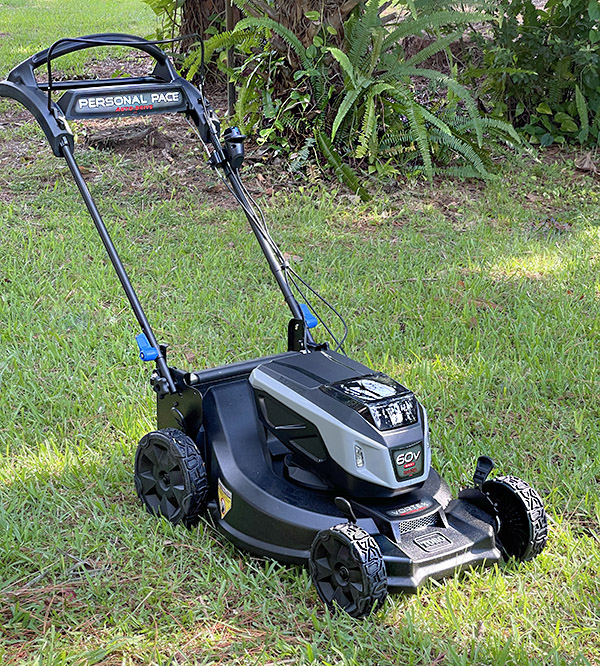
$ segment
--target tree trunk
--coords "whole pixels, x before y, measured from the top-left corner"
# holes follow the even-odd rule
[[[361,0],[275,0],[271,5],[264,0],[247,0],[244,14],[251,16],[266,16],[280,23],[296,34],[303,44],[308,47],[312,42],[314,36],[320,28],[320,22],[313,22],[306,18],[306,12],[317,12],[323,17],[323,24],[331,25],[338,32],[331,40],[337,46],[343,44],[343,22],[354,8],[359,4]],[[183,5],[181,29],[181,34],[190,34],[197,33],[203,38],[207,29],[213,25],[220,30],[224,28],[225,0],[186,0]],[[241,15],[240,10],[234,7],[234,21],[240,20]],[[279,50],[284,50],[283,46],[273,44]]]
[[[234,4],[234,25],[244,16],[267,17],[279,23],[294,33],[305,47],[309,47],[313,42],[315,35],[329,26],[335,28],[335,34],[327,33],[327,44],[343,49],[344,43],[343,23],[362,0],[271,0],[244,0],[243,14]],[[203,39],[208,28],[212,27],[219,31],[225,31],[225,0],[186,0],[182,7],[180,34],[199,34]],[[300,66],[300,60],[281,36],[273,32],[270,41],[271,47],[284,56],[289,66],[286,71],[279,71],[273,82],[275,96],[285,95],[290,88],[294,86],[294,73]],[[187,51],[196,40],[192,38],[183,42],[182,51]],[[321,18],[317,21],[312,21],[305,16],[310,12],[316,12]],[[209,80],[215,73],[208,73]]]
[[[182,18],[180,31],[182,35],[191,34],[198,34],[202,39],[206,39],[205,33],[208,28],[213,27],[220,31],[225,30],[225,0],[186,0],[183,5],[181,14]],[[238,22],[242,17],[239,9],[234,4],[233,8],[234,24]],[[184,50],[190,45],[184,43]],[[189,42],[193,43],[194,39]]]

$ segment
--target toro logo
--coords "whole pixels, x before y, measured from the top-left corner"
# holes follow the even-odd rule
[[[436,532],[431,534],[427,534],[414,539],[413,538],[413,543],[420,547],[424,552],[433,552],[444,548],[451,544],[451,540],[439,532]]]

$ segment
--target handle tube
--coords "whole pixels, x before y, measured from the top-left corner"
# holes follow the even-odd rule
[[[145,334],[151,346],[158,350],[158,356],[156,362],[160,375],[166,380],[170,393],[176,393],[176,388],[170,371],[158,344],[135,291],[104,223],[78,167],[70,146],[66,140],[61,146],[62,152],[95,225],[119,279],[138,322],[142,330]]]
[[[35,76],[34,70],[61,56],[81,50],[104,46],[121,46],[138,49],[147,53],[156,61],[154,75],[166,81],[171,81],[178,77],[177,72],[167,55],[154,44],[142,38],[131,35],[119,33],[89,34],[81,37],[61,39],[48,48],[35,54],[12,69],[7,76],[7,81],[35,88],[39,86]]]
[[[136,36],[122,33],[103,33],[82,36],[77,38],[68,38],[62,39],[50,47],[30,57],[31,67],[36,68],[47,63],[48,59],[54,59],[73,52],[104,45],[121,45],[139,49],[149,54],[162,65],[166,62],[167,56],[160,48],[144,39]]]

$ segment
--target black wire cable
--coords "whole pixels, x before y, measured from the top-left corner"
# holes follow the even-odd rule
[[[348,328],[347,324],[342,316],[331,303],[330,303],[295,271],[285,259],[276,243],[272,238],[266,223],[264,213],[258,204],[249,193],[236,171],[235,175],[239,184],[247,197],[258,210],[262,224],[261,233],[271,245],[281,262],[285,277],[288,284],[290,280],[310,309],[329,334],[336,345],[336,351],[340,351],[345,354],[343,344],[347,338],[348,332]],[[342,324],[344,328],[344,332],[341,340],[337,339],[306,295],[298,286],[294,279],[287,274],[290,273],[294,276],[327,307],[335,314]]]
[[[247,191],[240,178],[236,169],[231,175],[236,184],[251,201],[260,213],[260,219],[248,201],[244,202],[231,187],[227,187],[247,214],[251,217],[260,233],[273,249],[280,262],[287,283],[292,284],[316,318],[322,325],[336,345],[335,351],[340,351],[345,354],[343,346],[348,334],[348,327],[344,319],[334,306],[329,302],[294,270],[285,259],[281,251],[271,236],[267,228],[263,211]],[[344,328],[344,333],[340,341],[320,315],[314,305],[297,283],[296,279],[300,282],[337,316]]]
[[[323,325],[337,345],[335,351],[340,351],[344,354],[346,354],[343,345],[347,338],[348,334],[348,326],[344,318],[330,302],[329,302],[297,273],[293,268],[289,267],[288,269],[292,275],[296,278],[312,293],[328,308],[334,313],[342,324],[344,329],[343,337],[338,341],[336,337],[331,332],[322,319],[317,313],[313,305],[309,303],[307,298],[307,303],[313,313]]]
[[[294,276],[300,280],[310,291],[315,293],[323,301],[325,300],[317,294],[313,288],[308,285],[294,270],[292,275],[288,277],[294,287],[306,303],[310,310],[324,327],[328,334],[336,345],[335,351],[341,350],[345,355],[341,342],[340,342],[320,315],[308,297],[299,286],[294,278]],[[305,327],[305,346],[306,344],[306,339],[308,332],[307,327]]]
[[[223,176],[222,179],[234,197],[242,207],[244,211],[253,221],[262,237],[267,241],[274,251],[281,264],[286,282],[291,283],[306,304],[336,345],[335,351],[346,353],[343,346],[348,334],[348,327],[344,319],[334,306],[330,303],[295,271],[285,259],[280,249],[272,238],[266,226],[264,213],[260,207],[247,191],[240,178],[236,169],[231,175],[236,184],[254,205],[260,214],[260,218],[248,201],[243,201]],[[344,333],[340,341],[334,334],[307,295],[298,284],[296,278],[300,282],[337,316],[344,328]],[[305,337],[308,333],[305,328]]]

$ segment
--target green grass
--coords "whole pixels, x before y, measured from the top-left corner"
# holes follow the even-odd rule
[[[0,51],[2,58],[0,65],[0,76],[4,77],[11,68],[35,53],[48,47],[59,38],[72,37],[103,32],[125,32],[146,37],[154,31],[154,15],[150,7],[139,0],[105,0],[94,2],[83,2],[79,0],[4,0],[0,6]],[[81,71],[81,67],[86,59],[86,55],[79,53],[69,56],[68,64],[77,71]],[[97,49],[93,52],[101,58],[101,50]]]
[[[379,614],[360,622],[324,611],[305,570],[255,558],[236,549],[205,522],[192,532],[149,517],[136,501],[131,466],[137,440],[154,426],[154,401],[147,381],[149,369],[137,360],[134,320],[64,164],[53,157],[33,123],[1,124],[0,142],[20,139],[19,155],[0,164],[0,661],[8,666],[161,665],[205,664],[480,665],[596,664],[600,662],[599,413],[600,186],[574,170],[572,160],[553,164],[507,164],[501,180],[484,188],[453,183],[404,185],[402,195],[367,205],[353,203],[318,185],[298,193],[294,185],[266,200],[272,231],[304,276],[343,312],[351,325],[347,350],[357,359],[392,375],[415,391],[429,410],[435,463],[455,491],[468,482],[479,453],[492,455],[500,472],[522,475],[543,494],[551,517],[549,546],[535,562],[469,572],[442,582],[430,582],[415,596],[393,595]],[[80,162],[159,339],[170,344],[170,358],[175,366],[197,369],[284,350],[287,314],[242,215],[216,206],[207,190],[189,185],[188,174],[156,154],[156,163],[140,163],[132,156],[77,149]],[[108,28],[136,32],[125,17],[114,26],[76,26],[69,34]],[[194,143],[187,135],[173,149],[182,154]],[[2,19],[16,4],[0,6]]]

